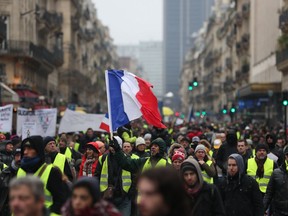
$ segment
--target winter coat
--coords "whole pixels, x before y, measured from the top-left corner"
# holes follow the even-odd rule
[[[221,169],[224,175],[225,173],[226,175],[227,165],[227,160],[230,155],[234,153],[237,153],[237,138],[236,134],[232,133],[231,134],[227,134],[227,143],[221,145],[218,151],[216,158],[216,163]]]
[[[270,179],[264,199],[264,206],[265,210],[267,209],[270,204],[272,204],[274,211],[274,213],[276,213],[284,215],[288,215],[288,173],[286,168],[286,164],[283,164],[281,167],[274,170]]]
[[[16,176],[17,172],[17,171],[10,167],[7,167],[1,172],[0,177],[0,195],[1,193],[0,200],[0,207],[1,211],[0,212],[0,216],[10,216],[11,214],[9,208],[8,196],[9,192],[9,186],[10,180]]]
[[[193,216],[224,216],[225,214],[223,203],[221,199],[220,193],[215,185],[206,183],[203,178],[201,171],[201,169],[197,161],[192,157],[188,157],[182,164],[181,167],[181,171],[182,173],[186,166],[194,166],[196,170],[198,178],[199,187],[199,191],[195,192],[196,193],[190,194],[187,190],[187,195],[190,202],[191,210],[190,215]]]
[[[13,161],[14,158],[13,157],[12,151],[11,153],[9,153],[4,150],[5,151],[1,151],[0,154],[0,161],[7,165],[8,166],[10,166],[12,161]]]
[[[235,159],[239,172],[234,176],[227,176],[219,186],[223,200],[226,212],[227,215],[232,216],[264,216],[264,211],[262,199],[262,195],[259,189],[258,183],[251,177],[245,174],[245,167],[243,159],[241,155],[237,154],[233,154],[229,157]]]

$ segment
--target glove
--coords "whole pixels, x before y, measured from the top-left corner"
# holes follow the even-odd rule
[[[121,150],[123,141],[122,140],[119,136],[114,136],[112,141],[111,139],[109,142],[109,146],[113,148],[115,151],[119,151]]]

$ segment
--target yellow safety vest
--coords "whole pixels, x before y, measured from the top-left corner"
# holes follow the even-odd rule
[[[61,171],[63,174],[64,172],[65,163],[66,159],[66,156],[60,153],[58,153],[55,158],[53,164],[53,165],[58,167]]]
[[[3,172],[1,171],[3,170],[8,167],[4,162],[3,164],[2,170],[1,170],[0,168],[0,172]]]
[[[236,133],[238,141],[241,137],[241,134],[238,130]]]
[[[66,147],[65,154],[64,154],[69,161],[73,160],[72,159],[72,152],[70,148],[68,147]]]
[[[102,156],[99,157],[99,162],[102,166],[101,174],[100,177],[100,191],[103,192],[108,188],[108,162],[107,157],[109,156],[106,157],[104,162],[103,165],[102,164]],[[131,180],[131,173],[128,171],[122,169],[122,188],[127,194],[131,186],[132,181]]]
[[[169,161],[166,160],[162,158],[162,159],[159,160],[155,166],[155,168],[163,167],[167,166],[167,163],[170,164]],[[143,172],[149,169],[153,168],[151,164],[150,158],[148,158],[145,163],[143,167],[142,172]]]
[[[132,154],[131,157],[131,159],[139,159],[139,156],[135,154]]]
[[[80,147],[80,143],[75,143],[74,148],[74,150],[78,152]],[[65,151],[65,153],[66,153],[66,152]]]
[[[44,163],[33,175],[36,176],[38,176],[42,181],[44,185],[45,201],[45,206],[46,208],[50,208],[52,206],[53,202],[52,196],[50,192],[47,188],[47,184],[50,174],[51,170],[53,166],[54,165],[50,164],[48,165]],[[17,178],[24,177],[26,176],[26,172],[23,169],[19,168],[17,174]],[[46,165],[46,169],[44,171],[40,177],[39,174],[41,170],[44,165]]]
[[[210,184],[213,184],[214,180],[213,182],[213,177],[210,177],[204,169],[202,172],[201,170],[204,181]],[[205,163],[209,166],[213,163],[211,160],[209,160]]]
[[[252,177],[256,180],[259,186],[259,188],[262,193],[266,193],[267,187],[271,176],[273,172],[274,162],[274,161],[268,158],[266,160],[264,164],[264,174],[263,178],[256,177],[257,167],[258,169],[257,164],[255,160],[255,158],[252,158],[248,160],[247,170],[247,174]]]

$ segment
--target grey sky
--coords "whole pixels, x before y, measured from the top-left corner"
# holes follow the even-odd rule
[[[94,2],[97,9],[98,16],[102,21],[105,25],[109,27],[111,36],[114,40],[114,43],[118,45],[121,44],[136,44],[140,41],[158,40],[162,40],[163,24],[163,0],[91,0]]]

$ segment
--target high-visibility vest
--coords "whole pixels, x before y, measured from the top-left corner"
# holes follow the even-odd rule
[[[75,143],[74,146],[74,150],[78,152],[80,147],[80,143]]]
[[[55,158],[53,164],[53,165],[58,167],[61,171],[63,174],[64,172],[66,158],[66,156],[60,153],[58,153]]]
[[[72,159],[72,152],[70,148],[68,147],[67,146],[64,154],[69,161],[73,160]]]
[[[167,162],[168,164],[170,163],[166,160],[162,158],[162,159],[159,160],[155,166],[155,168],[163,167],[167,166]],[[153,168],[151,163],[150,158],[148,158],[145,163],[143,167],[142,172],[147,170]]]
[[[101,174],[100,177],[100,191],[103,192],[108,188],[108,161],[107,157],[109,156],[106,157],[104,162],[103,165],[102,164],[102,157],[104,156],[100,156],[99,158],[99,162],[102,166]],[[132,181],[131,180],[131,174],[130,172],[123,169],[122,170],[122,188],[127,194],[131,186]]]
[[[0,172],[3,172],[1,171],[8,167],[5,163],[2,163],[2,168],[1,166]]]
[[[131,157],[131,159],[139,159],[139,156],[135,154],[132,154]]]
[[[52,196],[50,192],[47,188],[47,184],[50,174],[51,170],[53,167],[53,165],[51,164],[47,165],[46,163],[46,168],[42,174],[43,175],[39,176],[39,174],[42,168],[45,164],[45,163],[32,175],[36,176],[40,177],[40,178],[42,181],[44,185],[45,201],[45,206],[46,208],[50,208],[52,206],[53,202]],[[26,176],[26,172],[23,169],[19,168],[17,174],[17,178],[24,177]],[[57,182],[54,183],[57,184]]]
[[[213,184],[214,180],[213,182],[213,177],[210,177],[204,169],[202,172],[201,170],[204,181],[210,184]],[[209,166],[213,163],[211,160],[209,160],[205,163]]]
[[[264,164],[264,173],[263,178],[260,178],[256,176],[257,169],[258,167],[254,157],[250,159],[248,159],[247,172],[248,175],[254,178],[257,182],[259,186],[259,188],[262,193],[266,193],[267,187],[271,176],[273,172],[274,162],[274,161],[268,158],[266,160]]]

